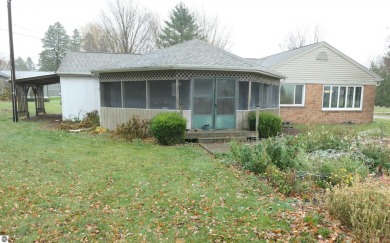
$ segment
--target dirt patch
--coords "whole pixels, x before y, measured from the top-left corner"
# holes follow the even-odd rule
[[[39,122],[43,124],[43,126],[42,127],[47,130],[58,130],[62,122],[62,115],[60,114],[43,114],[45,115],[32,116],[31,115],[29,119],[25,118],[23,118],[21,119],[25,122]]]

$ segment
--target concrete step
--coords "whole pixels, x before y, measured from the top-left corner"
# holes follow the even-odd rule
[[[249,137],[256,136],[254,132],[250,131],[234,130],[230,130],[220,131],[216,130],[204,131],[200,130],[202,131],[194,131],[186,132],[185,137],[185,138],[190,140],[191,139],[210,138],[216,138],[235,137]]]
[[[233,140],[245,142],[243,141],[247,141],[247,137],[204,137],[202,138],[198,138],[197,141],[199,143],[227,143]]]

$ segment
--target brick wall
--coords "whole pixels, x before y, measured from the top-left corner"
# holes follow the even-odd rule
[[[364,86],[363,102],[362,111],[322,111],[322,99],[323,85],[319,84],[306,84],[306,88],[305,107],[280,107],[280,115],[283,120],[299,124],[330,123],[341,123],[347,121],[351,121],[358,124],[365,123],[369,123],[373,121],[373,117],[376,86],[372,85],[368,85]]]

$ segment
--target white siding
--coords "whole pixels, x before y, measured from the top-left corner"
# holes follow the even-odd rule
[[[77,118],[82,119],[86,113],[95,110],[99,111],[100,107],[100,100],[99,79],[92,77],[60,77],[61,89],[62,113],[63,119],[73,119]]]
[[[310,52],[291,60],[281,64],[274,68],[273,69],[278,72],[283,74],[288,77],[286,81],[291,82],[298,81],[308,83],[315,81],[320,81],[324,82],[329,81],[344,83],[347,82],[374,82],[376,78],[364,71],[356,65],[325,46],[318,47]],[[317,60],[317,55],[321,52],[326,52],[328,56],[328,61],[321,60]]]

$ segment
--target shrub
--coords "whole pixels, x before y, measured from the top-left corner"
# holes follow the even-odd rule
[[[262,112],[259,116],[258,132],[260,138],[266,138],[276,136],[281,132],[282,128],[282,122],[281,118],[276,115],[272,113],[266,112]]]
[[[293,136],[289,136],[284,138],[269,138],[264,141],[266,147],[266,151],[272,162],[272,164],[276,165],[279,169],[283,170],[289,168],[296,168],[301,158],[300,158],[303,151],[299,143]]]
[[[325,187],[334,186],[340,184],[345,184],[350,185],[354,180],[356,175],[358,175],[362,178],[368,177],[369,170],[365,163],[365,157],[363,156],[359,157],[355,152],[347,152],[332,150],[318,150],[320,151],[315,151],[310,154],[307,161],[304,161],[305,165],[302,166],[302,170],[305,170],[314,175],[317,175],[317,182],[321,187]]]
[[[116,137],[126,139],[124,140],[132,141],[135,139],[144,139],[148,137],[149,137],[149,128],[150,122],[146,120],[141,119],[137,116],[133,116],[133,118],[126,123],[124,124],[118,125],[116,129],[111,135],[112,137]]]
[[[347,129],[343,129],[339,127],[329,128],[321,127],[321,129],[310,130],[307,134],[301,135],[303,140],[306,144],[306,149],[309,153],[313,151],[320,150],[326,150],[330,149],[339,150],[345,150],[345,151],[349,150],[352,144],[354,134]]]
[[[252,146],[245,144],[241,145],[236,142],[232,142],[231,147],[232,156],[242,168],[248,170],[257,174],[264,173],[267,167],[271,162],[269,157],[266,152],[265,146],[261,143],[258,143]]]
[[[390,202],[390,190],[389,186],[376,179],[370,179],[363,182],[357,182],[350,186],[340,186],[333,188],[333,191],[327,193],[327,205],[331,213],[345,225],[351,228],[356,239],[362,242],[381,242],[390,239],[390,212],[389,208]]]
[[[185,118],[181,117],[179,113],[173,112],[165,112],[157,114],[152,120],[151,123],[151,131],[153,135],[161,145],[171,145],[183,142],[185,137],[186,126],[186,122]]]
[[[272,186],[276,187],[278,191],[288,196],[299,191],[299,181],[294,170],[281,171],[273,165],[271,165],[266,168],[265,175],[266,177],[272,185]]]
[[[247,119],[250,132],[251,131],[255,131],[256,129],[256,113],[255,111],[251,111],[248,113],[248,117]]]
[[[89,127],[95,128],[99,126],[100,124],[100,118],[97,110],[93,110],[95,111],[88,112],[85,114],[83,119],[80,123],[80,128],[91,128]]]
[[[389,160],[390,156],[390,151],[387,146],[380,145],[374,144],[367,144],[361,148],[362,153],[366,156],[371,159],[370,164],[366,165],[369,166],[371,171],[373,171],[377,168],[380,167],[385,169],[390,170],[390,164]]]

